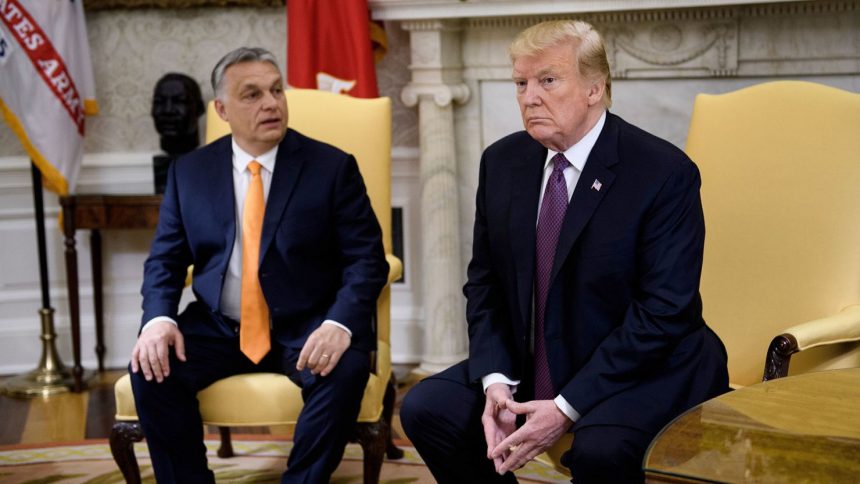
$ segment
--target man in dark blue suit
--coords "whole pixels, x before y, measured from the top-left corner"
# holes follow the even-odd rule
[[[575,435],[571,449],[561,458],[577,482],[642,482],[641,462],[648,444],[661,427],[686,409],[728,390],[726,354],[721,342],[702,320],[699,287],[704,237],[698,170],[682,151],[610,114],[611,88],[609,65],[600,35],[586,22],[558,21],[539,24],[522,32],[510,47],[514,81],[525,130],[506,137],[487,148],[480,163],[472,258],[465,287],[470,352],[467,360],[420,382],[405,398],[400,412],[404,428],[439,482],[515,482],[512,473],[570,431]]]
[[[351,155],[287,129],[288,113],[281,74],[273,55],[263,49],[241,48],[226,55],[215,67],[212,78],[217,114],[230,124],[232,133],[175,161],[171,166],[155,238],[144,269],[142,328],[132,354],[131,372],[136,405],[159,483],[215,482],[208,468],[196,393],[218,379],[241,373],[268,371],[284,373],[301,386],[305,405],[295,431],[294,444],[282,482],[326,482],[339,462],[360,407],[376,339],[371,321],[376,299],[388,276],[379,229],[355,160]],[[193,264],[193,301],[179,314],[178,306],[188,266]]]

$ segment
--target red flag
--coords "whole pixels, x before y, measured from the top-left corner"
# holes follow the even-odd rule
[[[370,21],[367,0],[289,0],[287,5],[288,25],[288,66],[287,81],[291,87],[317,89],[346,94],[356,97],[371,98],[378,97],[378,92]]]

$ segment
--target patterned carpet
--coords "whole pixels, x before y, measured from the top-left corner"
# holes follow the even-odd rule
[[[123,479],[112,458],[106,441],[100,439],[76,444],[50,445],[21,445],[0,447],[0,482],[11,484],[34,484],[51,483],[74,484],[99,484],[122,483]],[[237,436],[232,445],[238,456],[224,460],[215,456],[216,440],[206,440],[210,452],[209,463],[219,483],[261,483],[278,482],[293,443],[286,440],[272,440],[272,436]],[[405,457],[396,461],[386,460],[382,468],[381,484],[434,483],[433,478],[413,448],[404,445]],[[331,482],[341,484],[362,482],[362,451],[355,443],[347,447],[346,453]],[[516,473],[520,482],[531,483],[552,483],[569,482],[553,470],[537,462],[533,462]],[[137,443],[136,452],[144,483],[154,483],[145,445]]]

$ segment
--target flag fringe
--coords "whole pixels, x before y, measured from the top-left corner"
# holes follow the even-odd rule
[[[43,175],[43,183],[46,188],[60,195],[68,195],[68,183],[66,179],[34,146],[27,135],[22,123],[14,113],[7,106],[0,97],[0,112],[7,123],[19,139],[25,151],[31,158]]]

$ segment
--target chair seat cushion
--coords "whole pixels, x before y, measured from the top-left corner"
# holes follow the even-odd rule
[[[571,477],[570,469],[560,463],[562,455],[570,449],[572,445],[574,437],[573,433],[567,432],[560,437],[554,444],[543,453],[535,457],[536,460],[552,467],[558,472],[566,476]]]
[[[237,375],[219,380],[198,393],[201,414],[205,424],[220,426],[249,426],[294,425],[303,406],[300,388],[283,375],[274,373],[256,373]],[[378,341],[377,374],[371,374],[365,389],[358,422],[376,422],[381,418],[383,397],[391,375],[390,348],[386,342]],[[124,375],[115,383],[116,421],[138,420],[129,375]]]

